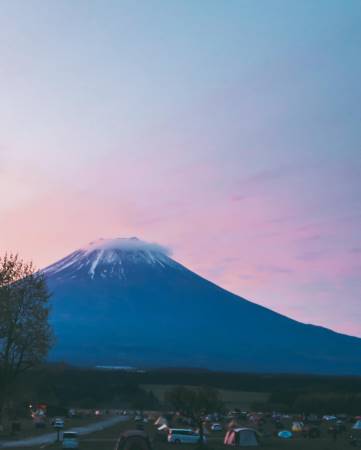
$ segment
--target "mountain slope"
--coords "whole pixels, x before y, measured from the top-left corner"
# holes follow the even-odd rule
[[[75,252],[44,270],[50,288],[53,293],[52,321],[57,337],[57,344],[51,355],[51,360],[62,360],[81,365],[126,365],[146,367],[197,367],[227,370],[279,372],[336,373],[361,374],[361,339],[339,334],[323,328],[300,323],[232,294],[202,278],[171,259],[163,247],[132,239],[101,240]]]

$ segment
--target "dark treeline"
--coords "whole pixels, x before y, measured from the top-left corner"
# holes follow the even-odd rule
[[[59,407],[109,408],[155,409],[163,407],[152,393],[144,390],[141,385],[149,384],[166,386],[175,385],[208,386],[220,389],[227,389],[254,392],[266,392],[271,394],[268,403],[254,406],[259,409],[312,412],[317,413],[343,412],[351,414],[360,414],[359,407],[361,399],[361,377],[335,377],[327,376],[240,374],[191,370],[154,370],[142,373],[76,368],[63,365],[48,365],[28,372],[22,381],[22,388],[18,393],[19,399],[30,401],[43,402]]]
[[[141,388],[138,383],[130,378],[122,377],[120,373],[112,371],[81,369],[58,365],[38,368],[28,372],[21,381],[21,387],[13,397],[14,411],[13,416],[20,416],[25,413],[29,403],[47,403],[54,415],[63,413],[69,408],[95,409],[128,408],[139,410],[160,408],[158,401],[152,393]]]
[[[347,376],[342,377],[338,376],[305,375],[289,374],[262,374],[232,373],[190,370],[156,370],[141,374],[128,374],[140,384],[161,384],[192,385],[196,386],[207,385],[221,389],[239,390],[253,392],[271,392],[297,390],[309,390],[319,392],[338,392],[345,393],[352,392],[356,393],[361,392],[361,377]]]
[[[151,370],[144,372],[130,372],[115,370],[108,370],[77,368],[65,365],[46,365],[32,372],[36,375],[41,374],[46,378],[57,378],[64,379],[71,376],[74,380],[79,377],[82,381],[86,378],[100,384],[107,382],[114,383],[118,382],[130,385],[150,384],[167,385],[185,385],[202,386],[206,385],[221,389],[239,390],[253,392],[272,392],[296,390],[307,390],[320,392],[345,393],[353,392],[357,393],[361,392],[361,377],[347,376],[297,375],[291,374],[257,374],[235,373],[215,372],[203,370],[181,369],[168,369]]]
[[[100,407],[125,407],[137,409],[154,408],[158,406],[155,397],[141,388],[138,382],[130,377],[122,377],[120,373],[115,371],[76,369],[65,367],[57,367],[44,370],[40,370],[34,371],[33,376],[32,383],[39,397],[56,401],[66,405],[71,405],[85,408]]]

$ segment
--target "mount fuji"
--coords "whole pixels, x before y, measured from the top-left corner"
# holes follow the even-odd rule
[[[204,279],[170,258],[168,251],[160,245],[147,243],[136,238],[100,240],[79,249],[43,270],[52,296],[51,322],[56,336],[56,344],[50,355],[50,361],[62,361],[81,366],[131,366],[147,368],[172,367],[206,368],[227,371],[347,374],[361,374],[361,339],[337,333],[321,327],[301,323],[267,309],[229,292]]]

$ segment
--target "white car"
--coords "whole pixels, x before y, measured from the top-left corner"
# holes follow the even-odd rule
[[[79,446],[78,436],[76,432],[75,432],[67,431],[69,432],[64,432],[63,435],[62,448],[65,449],[77,449]]]
[[[168,433],[168,441],[169,443],[180,444],[180,443],[187,444],[198,444],[200,440],[200,435],[192,430],[193,429],[170,429]],[[203,442],[206,443],[207,441],[205,436],[203,436]]]
[[[322,419],[328,422],[332,421],[336,421],[337,419],[337,417],[332,415],[326,415],[322,417]]]
[[[218,423],[213,423],[211,426],[211,431],[218,432],[222,431],[223,429],[222,425]]]
[[[57,429],[64,428],[64,420],[61,418],[56,418],[53,423],[54,428],[59,428]]]

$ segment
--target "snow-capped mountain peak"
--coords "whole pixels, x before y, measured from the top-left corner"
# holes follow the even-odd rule
[[[103,251],[113,250],[132,251],[146,251],[154,253],[160,253],[164,254],[168,256],[170,252],[167,248],[155,243],[149,243],[145,241],[141,240],[136,237],[132,237],[130,238],[121,238],[107,239],[101,238],[88,244],[81,249],[82,250],[87,253],[92,252],[96,250]]]
[[[135,237],[130,238],[99,239],[90,243],[74,252],[52,265],[44,269],[43,272],[46,276],[55,275],[60,278],[64,276],[73,277],[79,276],[79,273],[92,279],[96,277],[107,278],[114,278],[127,279],[127,272],[134,272],[134,266],[151,266],[161,268],[168,266],[174,267],[179,265],[169,257],[170,252],[167,248],[154,243],[150,243],[141,240]]]

